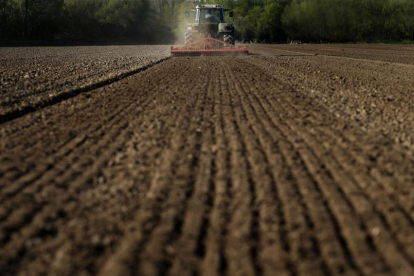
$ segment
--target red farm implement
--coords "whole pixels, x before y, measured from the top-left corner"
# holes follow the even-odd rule
[[[208,37],[201,39],[183,46],[176,47],[172,46],[171,49],[171,56],[188,56],[211,55],[233,55],[248,54],[249,50],[247,46],[236,46],[230,43],[225,42],[211,37]]]

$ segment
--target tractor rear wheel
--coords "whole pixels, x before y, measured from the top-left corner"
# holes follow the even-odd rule
[[[234,35],[231,33],[229,34],[225,34],[223,37],[223,41],[227,43],[232,44],[234,45],[235,43]]]
[[[188,32],[190,31],[186,30],[185,35],[185,45],[189,44],[195,41],[195,34],[192,32]]]

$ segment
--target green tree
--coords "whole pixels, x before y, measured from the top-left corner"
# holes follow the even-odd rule
[[[15,32],[17,33],[19,31],[15,28],[19,25],[20,18],[19,13],[19,8],[16,2],[12,0],[0,0],[0,39],[4,39],[8,38],[11,34]]]
[[[257,37],[260,42],[267,42],[267,43],[284,41],[285,35],[283,29],[282,30],[281,18],[283,11],[283,7],[276,2],[271,1],[263,7],[263,11],[258,19],[257,26]]]
[[[23,15],[24,35],[25,38],[36,39],[47,39],[54,38],[54,34],[59,30],[59,21],[61,17],[61,11],[63,4],[63,0],[21,0],[20,2],[22,17]]]
[[[102,27],[102,25],[99,20],[95,15],[101,7],[103,3],[99,1],[89,0],[65,0],[63,10],[63,17],[62,19],[63,31],[60,35],[61,37],[66,39],[87,40],[93,40],[98,39],[103,37],[104,33]]]

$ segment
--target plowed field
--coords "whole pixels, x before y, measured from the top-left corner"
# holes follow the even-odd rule
[[[414,275],[414,46],[347,46],[251,46],[252,55],[240,57],[185,57],[164,59],[169,47],[154,46],[158,53],[146,59],[144,48],[119,48],[121,58],[124,50],[129,53],[122,66],[112,63],[118,56],[105,54],[108,48],[98,47],[94,50],[101,60],[77,78],[70,76],[68,67],[58,68],[59,51],[40,57],[40,63],[53,58],[54,73],[46,73],[36,82],[25,76],[34,59],[29,53],[22,59],[2,57],[0,71],[2,78],[0,136],[0,275],[292,275]],[[68,64],[76,64],[77,53],[73,52],[64,59]],[[131,62],[132,58],[146,61],[141,64]]]

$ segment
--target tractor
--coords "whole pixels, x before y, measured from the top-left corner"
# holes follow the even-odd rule
[[[195,22],[188,24],[185,30],[184,46],[178,47],[171,47],[171,54],[174,56],[199,55],[216,55],[239,54],[248,54],[248,47],[239,47],[235,46],[235,31],[234,26],[230,23],[226,23],[225,18],[225,13],[228,12],[229,17],[233,17],[233,11],[224,8],[223,5],[198,5],[191,11],[195,12]],[[190,11],[187,11],[185,15],[188,19],[190,16]]]
[[[229,12],[229,17],[233,17],[233,11],[224,8],[223,5],[199,5],[193,10],[195,13],[195,22],[187,25],[185,32],[185,44],[187,44],[206,37],[211,37],[235,45],[235,30],[232,24],[225,22],[225,12]],[[190,17],[190,12],[186,11],[186,18]]]

